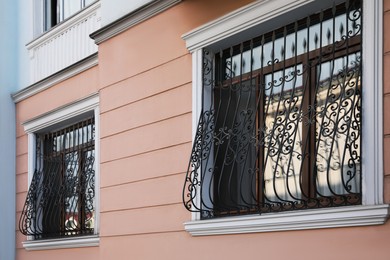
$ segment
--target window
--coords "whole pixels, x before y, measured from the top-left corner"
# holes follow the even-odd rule
[[[36,134],[36,157],[35,169],[21,220],[21,231],[26,235],[32,235],[34,239],[94,234],[95,198],[95,150],[94,117],[59,130],[40,134]]]
[[[54,26],[70,17],[92,3],[97,0],[44,0],[44,31],[48,30]]]
[[[275,1],[271,3],[260,1],[249,5],[183,36],[189,49],[193,52],[195,111],[198,115],[189,167],[183,190],[183,200],[185,207],[193,213],[193,221],[186,223],[186,227],[193,235],[234,233],[356,225],[363,225],[358,216],[376,215],[371,210],[383,209],[381,218],[365,224],[383,223],[387,215],[387,206],[382,206],[381,170],[369,162],[368,157],[380,163],[382,156],[379,144],[374,140],[374,136],[379,136],[377,130],[366,124],[374,105],[372,93],[380,93],[381,85],[375,82],[374,72],[362,66],[362,62],[381,64],[380,57],[368,56],[363,44],[375,46],[378,56],[382,55],[380,41],[380,22],[372,14],[379,4],[372,8],[364,1],[348,1],[338,4],[328,1]],[[374,121],[380,129],[381,119]],[[282,214],[265,214],[286,211]]]
[[[93,95],[52,111],[24,123],[25,130],[29,137],[29,187],[26,199],[19,222],[19,230],[30,239],[23,243],[26,249],[45,249],[86,246],[98,246],[98,207],[98,189],[99,185],[98,170],[98,149],[97,145],[98,129],[98,95]]]

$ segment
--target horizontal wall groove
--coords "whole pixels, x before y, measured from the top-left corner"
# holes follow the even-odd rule
[[[20,157],[23,156],[28,155],[28,151],[18,154],[16,154],[16,157]]]
[[[184,54],[169,60],[152,67],[143,71],[139,72],[135,74],[122,79],[115,82],[109,84],[100,88],[100,90],[103,90],[107,88],[111,87],[119,83],[121,83],[132,78],[136,77],[151,71],[162,66],[170,63],[181,58],[185,57],[191,54],[188,52]]]
[[[122,105],[104,111],[99,114],[102,115],[103,115],[113,111],[118,110],[127,106],[135,104],[143,101],[160,95],[180,88],[185,86],[186,85],[191,84],[191,81],[189,81],[184,83],[173,87],[160,92],[138,99]]]
[[[172,177],[180,175],[181,175],[185,176],[183,175],[187,172],[183,171],[184,172],[181,172],[169,174],[158,176],[142,179],[132,181],[122,182],[122,183],[105,186],[103,186],[102,185],[101,190],[116,187],[124,186],[129,184],[140,183],[152,180],[160,179],[165,178]]]
[[[160,148],[147,151],[141,153],[137,153],[132,155],[120,157],[110,160],[102,161],[101,160],[100,164],[103,164],[117,161],[134,157],[141,155],[143,155],[154,152],[178,146],[187,144],[192,143],[192,140],[189,141],[167,146]]]
[[[15,194],[18,195],[27,194],[28,193],[28,189],[21,191],[16,191]]]
[[[183,227],[183,229],[181,230],[172,230],[168,231],[152,232],[137,233],[131,234],[127,234],[109,235],[100,235],[101,238],[107,238],[124,237],[133,236],[150,235],[157,235],[169,233],[179,233],[186,232]]]
[[[24,133],[20,135],[16,135],[16,139],[21,138],[27,135],[25,134],[27,133]],[[17,125],[21,125],[21,123],[19,122],[17,122]]]
[[[118,212],[133,211],[138,210],[149,209],[153,208],[166,207],[179,205],[183,204],[180,202],[176,202],[174,203],[170,203],[155,205],[146,206],[138,207],[123,209],[117,209],[101,211],[101,214],[113,213]]]
[[[108,135],[105,136],[100,138],[100,140],[103,140],[111,137],[129,132],[133,130],[160,123],[166,121],[176,118],[184,116],[192,113],[191,110],[188,112],[183,113],[173,116],[169,117],[159,120],[148,123],[138,126],[136,126],[131,128],[125,129],[127,130],[120,131],[116,133]]]
[[[177,201],[175,202],[164,203],[158,204],[152,204],[143,206],[133,207],[123,208],[119,208],[107,210],[101,210],[100,213],[118,212],[123,212],[127,211],[145,209],[150,208],[154,208],[171,205],[177,205],[182,203],[181,201]],[[180,197],[180,194],[178,194],[178,197]]]

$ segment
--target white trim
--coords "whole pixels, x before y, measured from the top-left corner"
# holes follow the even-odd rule
[[[183,35],[182,37],[186,42],[187,49],[191,52],[227,38],[271,19],[279,16],[293,9],[295,9],[316,0],[259,0],[261,1],[256,1],[222,17],[217,19]]]
[[[99,104],[97,104],[94,108],[95,130],[95,206],[95,217],[94,230],[95,234],[100,234],[100,111]]]
[[[362,102],[363,112],[362,116],[363,120],[363,131],[362,133],[363,141],[362,145],[363,149],[362,153],[363,191],[363,205],[374,205],[383,203],[383,102],[383,0],[371,0],[369,1],[363,1],[363,48],[362,52],[363,62],[363,95]]]
[[[192,94],[194,101],[192,104],[192,126],[193,124],[192,133],[192,140],[194,140],[196,134],[199,117],[201,113],[202,101],[201,97],[202,93],[200,88],[192,87]],[[203,57],[203,53],[201,49],[195,51],[192,55],[192,81],[194,86],[198,86],[202,84],[202,75]],[[200,214],[196,213],[197,212],[192,212],[192,220],[200,220]],[[200,204],[200,198],[199,193],[195,200],[195,204],[198,205]]]
[[[48,77],[13,94],[12,93],[13,102],[17,103],[28,98],[53,86],[82,72],[87,70],[97,65],[98,63],[98,57],[97,52],[84,59]]]
[[[79,237],[59,239],[41,240],[30,241],[26,241],[22,242],[23,246],[26,250],[43,250],[58,249],[71,248],[90,247],[94,247],[99,246],[100,238],[97,236],[89,236],[87,237]]]
[[[193,236],[215,235],[244,233],[263,232],[294,230],[301,230],[327,228],[355,226],[377,225],[384,224],[389,214],[389,209],[388,205],[377,205],[375,206],[354,206],[322,209],[274,213],[264,215],[232,217],[198,221],[192,221],[184,223],[185,229]]]
[[[94,39],[96,44],[99,44],[113,37],[146,20],[164,11],[182,1],[180,0],[157,0],[140,8],[133,12],[121,18],[91,34],[91,38]]]
[[[311,210],[296,212],[283,212],[258,216],[241,216],[200,221],[200,213],[192,213],[192,221],[184,223],[185,229],[193,235],[207,235],[288,230],[324,228],[347,226],[377,225],[385,223],[389,215],[389,205],[383,205],[383,83],[383,5],[382,0],[363,0],[363,48],[362,52],[363,64],[363,105],[362,148],[362,170],[363,174],[362,189],[362,206],[357,206]],[[313,0],[259,0],[198,28],[184,35],[188,49],[192,52],[193,66],[193,114],[193,136],[196,129],[201,106],[202,70],[202,48],[220,44],[220,42],[231,41],[236,34],[244,35],[254,27],[263,29],[261,23],[266,23],[265,27],[269,26],[268,21],[288,12],[292,13],[296,9],[311,9],[305,7],[314,5],[322,6],[327,1]]]
[[[35,153],[31,152],[28,152],[28,187],[29,189],[32,180],[33,174],[29,174],[32,173],[33,173],[35,169]],[[28,133],[28,147],[29,151],[35,151],[36,149],[36,138],[34,133]]]

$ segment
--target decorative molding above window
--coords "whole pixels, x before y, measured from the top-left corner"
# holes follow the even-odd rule
[[[253,33],[258,35],[260,31],[253,32],[251,29],[261,25],[260,33],[273,29],[271,25],[264,26],[264,23],[270,21],[276,17],[285,16],[286,20],[291,20],[291,17],[296,18],[296,15],[287,14],[292,10],[299,10],[299,8],[310,3],[315,2],[315,0],[259,0],[245,6],[217,19],[199,27],[183,35],[182,37],[186,42],[187,49],[191,52],[204,47],[212,45],[219,42],[224,41],[233,35],[236,41],[238,37],[238,42],[243,38],[254,37]]]
[[[48,112],[26,121],[22,123],[24,127],[25,133],[34,133],[42,131],[42,130],[61,123],[62,122],[66,122],[71,119],[78,117],[89,112],[92,113],[97,113],[99,102],[99,93],[94,93],[89,96],[84,97],[69,104],[59,107],[54,110]],[[95,118],[98,118],[96,114]],[[95,123],[98,124],[98,122]]]
[[[132,27],[160,13],[182,1],[183,0],[156,0],[142,7],[107,25],[102,28],[91,34],[91,38],[94,39],[96,44],[99,44],[111,38]]]

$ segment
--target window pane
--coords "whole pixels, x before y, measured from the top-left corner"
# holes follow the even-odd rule
[[[250,205],[256,205],[256,161],[256,143],[254,137],[256,130],[253,125],[256,120],[256,114],[257,88],[254,80],[240,83],[219,88],[215,90],[216,110],[215,140],[219,140],[214,149],[215,163],[213,170],[214,172],[214,183],[215,195],[214,199],[222,211],[233,208],[239,210],[241,206],[246,208]]]
[[[85,7],[93,3],[94,2],[96,2],[96,0],[85,0],[85,4],[84,7]]]
[[[305,91],[302,78],[302,65],[298,65],[284,70],[265,75],[265,92],[266,96],[264,104],[265,117],[264,128],[265,137],[264,152],[264,191],[265,199],[270,202],[295,201],[301,198],[300,180],[302,172],[302,156],[303,158],[302,143],[303,139],[302,134],[302,104]]]
[[[82,5],[81,0],[61,0],[62,2],[62,8],[61,12],[63,13],[63,16],[61,21],[66,19],[76,13],[82,9]]]
[[[317,103],[316,110],[316,120],[317,124],[316,137],[316,146],[317,154],[316,158],[317,170],[317,189],[320,196],[328,196],[360,192],[360,101],[360,52],[321,64],[318,69],[318,74],[320,82],[316,96]]]

